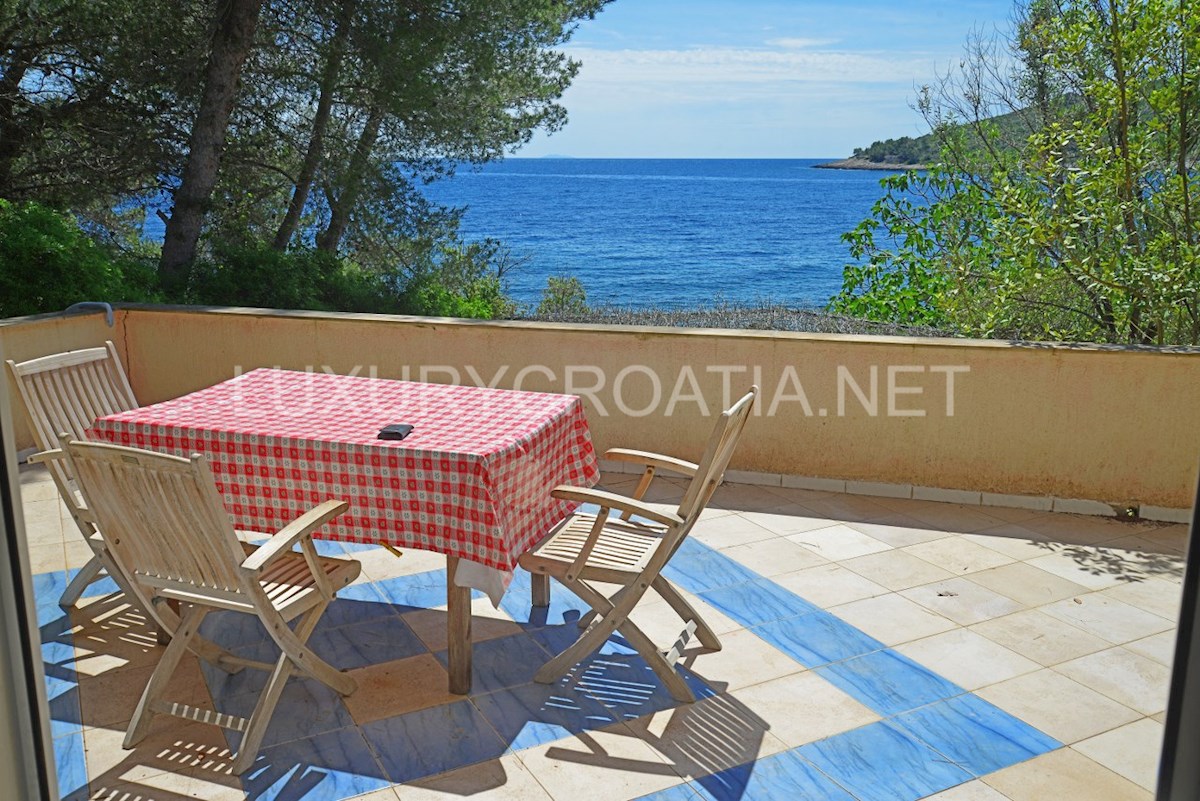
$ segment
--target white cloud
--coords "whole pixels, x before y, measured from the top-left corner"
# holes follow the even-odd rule
[[[779,38],[769,39],[764,43],[769,46],[790,49],[798,49],[820,47],[825,47],[837,43],[838,40],[833,39],[800,38],[794,37],[792,38]]]

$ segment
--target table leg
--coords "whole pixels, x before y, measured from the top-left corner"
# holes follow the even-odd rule
[[[454,579],[459,558],[447,555],[448,648],[449,692],[462,695],[469,694],[472,682],[471,605],[471,589],[455,586]]]
[[[537,607],[548,607],[550,604],[550,578],[547,574],[531,573],[532,595],[532,606]]]

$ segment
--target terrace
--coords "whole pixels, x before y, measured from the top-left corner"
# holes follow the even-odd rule
[[[1154,796],[1179,607],[1198,417],[1183,390],[1196,384],[1196,354],[794,335],[616,330],[319,315],[136,309],[119,312],[115,332],[94,316],[49,318],[0,328],[10,359],[117,340],[139,397],[149,403],[219,381],[241,368],[273,364],[348,372],[372,364],[382,375],[471,380],[511,387],[519,370],[538,365],[548,390],[577,364],[611,377],[636,364],[663,377],[663,398],[629,379],[623,397],[582,369],[576,376],[599,450],[625,443],[691,457],[699,446],[697,403],[678,400],[673,416],[663,411],[682,368],[692,367],[708,397],[720,397],[721,374],[702,365],[743,366],[734,389],[760,367],[765,409],[749,425],[735,468],[666,574],[722,636],[723,651],[689,648],[681,661],[699,701],[679,705],[618,637],[553,688],[531,683],[534,670],[573,639],[583,605],[556,586],[548,611],[531,608],[528,577],[520,573],[497,610],[482,595],[474,601],[475,687],[467,698],[447,693],[444,558],[435,554],[328,543],[363,563],[363,575],[332,606],[313,642],[318,654],[356,677],[360,690],[345,700],[313,681],[291,679],[254,767],[240,778],[229,773],[230,744],[216,727],[159,718],[147,740],[130,752],[120,748],[126,724],[159,653],[153,632],[110,583],[97,583],[69,613],[55,603],[66,582],[90,555],[41,467],[21,467],[20,486],[59,787],[63,797],[111,799],[243,798],[862,799],[1140,799]],[[256,697],[258,674],[215,674],[192,660],[172,694],[237,713]],[[926,407],[927,415],[870,415],[850,389],[834,400],[839,365],[866,390],[872,365],[881,367],[880,388],[905,366],[904,386],[926,382],[924,395],[880,396],[880,410]],[[263,653],[262,630],[213,621],[212,637],[241,654]],[[664,604],[646,603],[633,617],[653,637],[666,638],[677,624]],[[627,493],[637,479],[605,465],[602,486]],[[952,415],[948,385],[933,368],[961,365]],[[681,485],[659,478],[651,499],[669,505]],[[1133,521],[1112,514],[1135,506]]]

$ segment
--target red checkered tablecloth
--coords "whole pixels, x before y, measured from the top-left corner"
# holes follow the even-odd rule
[[[267,369],[259,369],[180,398],[98,419],[88,436],[95,439],[184,456],[199,452],[209,459],[218,487],[238,528],[273,532],[314,505],[331,498],[347,500],[351,508],[322,530],[321,536],[333,539],[434,550],[510,573],[520,555],[573,508],[549,496],[557,484],[592,486],[598,478],[597,463],[581,401],[574,396]],[[404,441],[380,441],[376,435],[383,426],[395,423],[411,423],[413,431]]]

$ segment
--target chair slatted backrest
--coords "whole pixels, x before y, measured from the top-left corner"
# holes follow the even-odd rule
[[[723,480],[724,474],[744,428],[759,392],[758,387],[754,386],[730,408],[722,412],[713,430],[704,453],[698,464],[698,469],[688,486],[679,507],[678,515],[684,519],[683,534],[687,532],[698,518]]]
[[[62,444],[85,499],[120,566],[137,583],[192,592],[213,592],[229,599],[241,594],[243,584],[238,564],[245,558],[204,457],[197,455],[187,459],[118,446],[65,440]]]
[[[26,410],[35,444],[42,451],[58,448],[59,434],[66,433],[80,440],[98,417],[137,408],[137,403],[113,343],[109,340],[105,346],[50,355],[16,363],[9,359],[7,363]],[[54,461],[48,466],[66,501],[74,498],[70,491],[71,479],[62,461]]]

